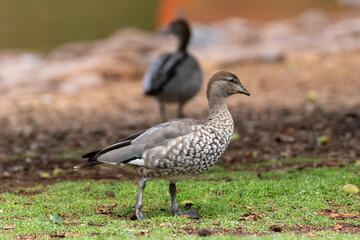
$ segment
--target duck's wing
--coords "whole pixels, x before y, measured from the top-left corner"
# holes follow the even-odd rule
[[[172,54],[164,54],[159,57],[153,64],[151,64],[144,77],[144,88],[145,94],[150,95],[161,93],[165,85],[174,77],[176,73],[176,68],[188,57],[187,53],[183,52],[177,52]]]
[[[114,164],[124,164],[128,163],[137,165],[142,163],[137,160],[142,158],[142,154],[147,150],[158,146],[165,145],[172,139],[189,134],[194,131],[194,127],[203,123],[202,121],[190,119],[176,119],[165,123],[157,125],[143,132],[132,135],[117,143],[98,151],[88,153],[82,157],[89,159],[80,165],[75,166],[75,170],[103,163]]]
[[[127,137],[123,139],[117,143],[103,149],[91,152],[88,153],[82,156],[82,158],[88,159],[82,163],[73,167],[75,168],[73,169],[78,170],[84,168],[91,167],[103,163],[98,161],[97,162],[97,158],[103,154],[107,152],[127,146],[131,144],[131,141],[138,137],[145,132],[143,130],[142,132],[138,132]]]

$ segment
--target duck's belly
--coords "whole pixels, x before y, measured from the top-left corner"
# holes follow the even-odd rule
[[[190,175],[197,175],[207,170],[216,163],[218,159],[225,151],[230,142],[233,130],[233,127],[224,128],[216,131],[212,128],[209,127],[179,138],[170,141],[166,147],[158,147],[142,155],[145,160],[145,166],[138,168],[138,172],[145,177],[151,177],[171,179],[183,178]]]

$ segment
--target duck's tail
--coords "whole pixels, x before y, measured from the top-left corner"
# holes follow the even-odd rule
[[[91,152],[86,154],[81,157],[84,158],[88,158],[88,160],[78,165],[74,166],[74,171],[77,171],[81,169],[90,167],[95,166],[102,163],[102,162],[97,161],[96,158],[97,153],[98,153],[102,150],[98,150],[98,151]]]

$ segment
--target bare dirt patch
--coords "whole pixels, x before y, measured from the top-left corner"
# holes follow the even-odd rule
[[[341,167],[360,158],[360,101],[359,96],[360,82],[356,80],[355,75],[360,75],[359,52],[327,55],[315,60],[298,59],[287,62],[241,64],[227,68],[247,80],[244,84],[251,93],[251,97],[237,96],[230,98],[228,103],[235,122],[235,130],[239,135],[239,139],[232,142],[226,154],[218,163],[232,170],[251,170],[246,163],[272,162],[286,158],[306,157],[323,159],[322,163],[281,163],[274,168],[292,167],[299,169],[310,167]],[[52,93],[50,98],[46,95],[26,95],[4,101],[0,113],[1,136],[0,141],[0,192],[13,191],[18,188],[42,184],[46,185],[59,181],[91,178],[96,179],[136,179],[137,176],[116,168],[99,167],[73,173],[73,166],[81,162],[81,156],[85,153],[113,143],[132,133],[143,130],[160,122],[156,104],[142,94],[142,80],[124,80],[118,81],[111,80],[99,87],[74,94]],[[204,88],[200,94],[184,109],[189,118],[205,119],[208,115]],[[308,100],[306,92],[310,89],[316,89],[319,95],[318,100],[314,102]],[[254,170],[261,172],[269,171],[273,168],[264,166]],[[171,117],[176,113],[173,105],[168,109]],[[319,142],[320,136],[326,136],[329,141]],[[284,76],[282,80],[277,77],[280,72]],[[307,72],[306,79],[300,75]]]

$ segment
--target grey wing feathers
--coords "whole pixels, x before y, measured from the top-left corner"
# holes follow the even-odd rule
[[[117,143],[105,148],[101,150],[94,151],[86,154],[81,157],[84,158],[88,158],[86,161],[80,164],[75,166],[75,170],[79,170],[80,169],[89,167],[97,165],[103,163],[97,160],[99,156],[100,156],[115,149],[121,148],[131,144],[131,141],[136,138],[144,132],[143,130],[143,132],[139,132],[131,135],[129,136]]]
[[[202,123],[202,121],[190,119],[181,119],[167,122],[153,127],[143,132],[134,139],[132,140],[127,140],[117,143],[106,148],[96,153],[97,154],[87,161],[94,161],[102,163],[114,164],[131,162],[132,159],[136,159],[141,158],[142,154],[147,150],[160,145],[166,145],[171,139],[191,133],[193,130],[192,126],[197,125]]]
[[[147,149],[157,146],[167,144],[168,141],[175,138],[189,134],[193,131],[193,126],[198,125],[203,123],[203,121],[191,119],[176,119],[171,121],[157,125],[147,130],[141,135],[137,138],[133,140],[132,145],[139,145],[146,144]]]
[[[186,60],[187,54],[183,52],[171,54],[164,54],[159,57],[149,68],[144,77],[144,86],[145,94],[149,95],[153,95],[161,92],[164,87],[173,77],[176,73],[176,67],[183,62],[181,61]]]

